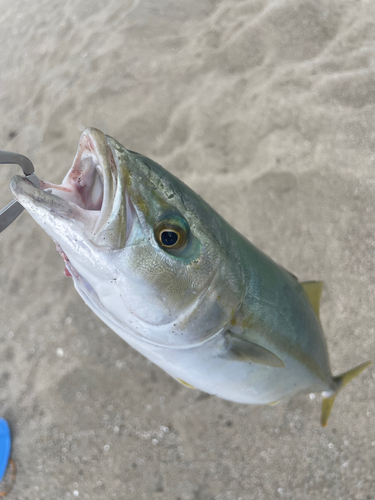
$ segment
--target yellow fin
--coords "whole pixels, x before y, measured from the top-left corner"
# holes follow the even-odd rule
[[[177,381],[186,387],[194,389],[196,389],[195,387],[189,384],[183,380],[179,378],[176,378]]]
[[[352,369],[334,378],[334,379],[338,384],[338,389],[332,396],[326,397],[323,396],[323,399],[321,415],[321,426],[326,427],[331,410],[335,399],[339,391],[346,385],[354,378],[358,375],[367,367],[371,364],[371,361],[367,361]]]
[[[307,296],[312,307],[318,318],[319,318],[320,301],[323,287],[323,281],[309,281],[307,282],[302,282],[301,284]]]
[[[267,404],[270,406],[274,406],[278,405],[280,401],[279,400],[275,400],[277,401],[274,401],[270,403]]]

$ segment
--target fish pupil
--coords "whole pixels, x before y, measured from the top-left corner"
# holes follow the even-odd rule
[[[161,241],[164,246],[172,246],[176,244],[178,240],[178,235],[176,232],[172,231],[163,231],[161,235]]]

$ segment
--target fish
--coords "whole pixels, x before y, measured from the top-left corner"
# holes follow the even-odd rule
[[[300,393],[322,393],[321,425],[326,426],[337,392],[369,365],[367,361],[338,376],[332,375],[319,314],[322,281],[302,282],[259,250],[229,224],[195,192],[153,160],[126,148],[113,138],[94,128],[88,128],[82,133],[73,164],[60,185],[44,181],[37,187],[21,176],[12,177],[10,186],[13,196],[54,241],[65,262],[65,274],[72,277],[76,290],[98,317],[131,346],[184,385],[233,402],[247,404],[274,404]]]

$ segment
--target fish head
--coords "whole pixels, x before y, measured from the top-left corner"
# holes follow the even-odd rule
[[[16,175],[11,181],[11,189],[14,196],[54,241],[64,258],[67,274],[72,276],[76,288],[85,301],[101,319],[127,340],[129,335],[157,345],[183,348],[198,345],[217,334],[227,325],[241,301],[244,293],[237,275],[240,271],[229,254],[231,228],[217,213],[186,185],[149,158],[126,149],[118,141],[91,127],[83,132],[73,164],[60,186],[41,181],[39,189],[24,178]]]

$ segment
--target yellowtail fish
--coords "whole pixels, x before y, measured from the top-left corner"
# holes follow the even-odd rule
[[[72,276],[76,289],[90,308],[111,328],[132,346],[183,384],[234,402],[249,404],[271,404],[301,392],[323,392],[322,423],[325,427],[335,397],[340,389],[367,366],[367,362],[339,376],[332,376],[319,316],[319,303],[322,287],[320,282],[303,283],[260,251],[234,229],[192,190],[149,158],[128,150],[115,140],[92,127],[83,132],[73,165],[60,186],[41,181],[39,189],[20,175],[11,180],[11,189],[15,198],[55,242],[65,261],[67,275]]]

